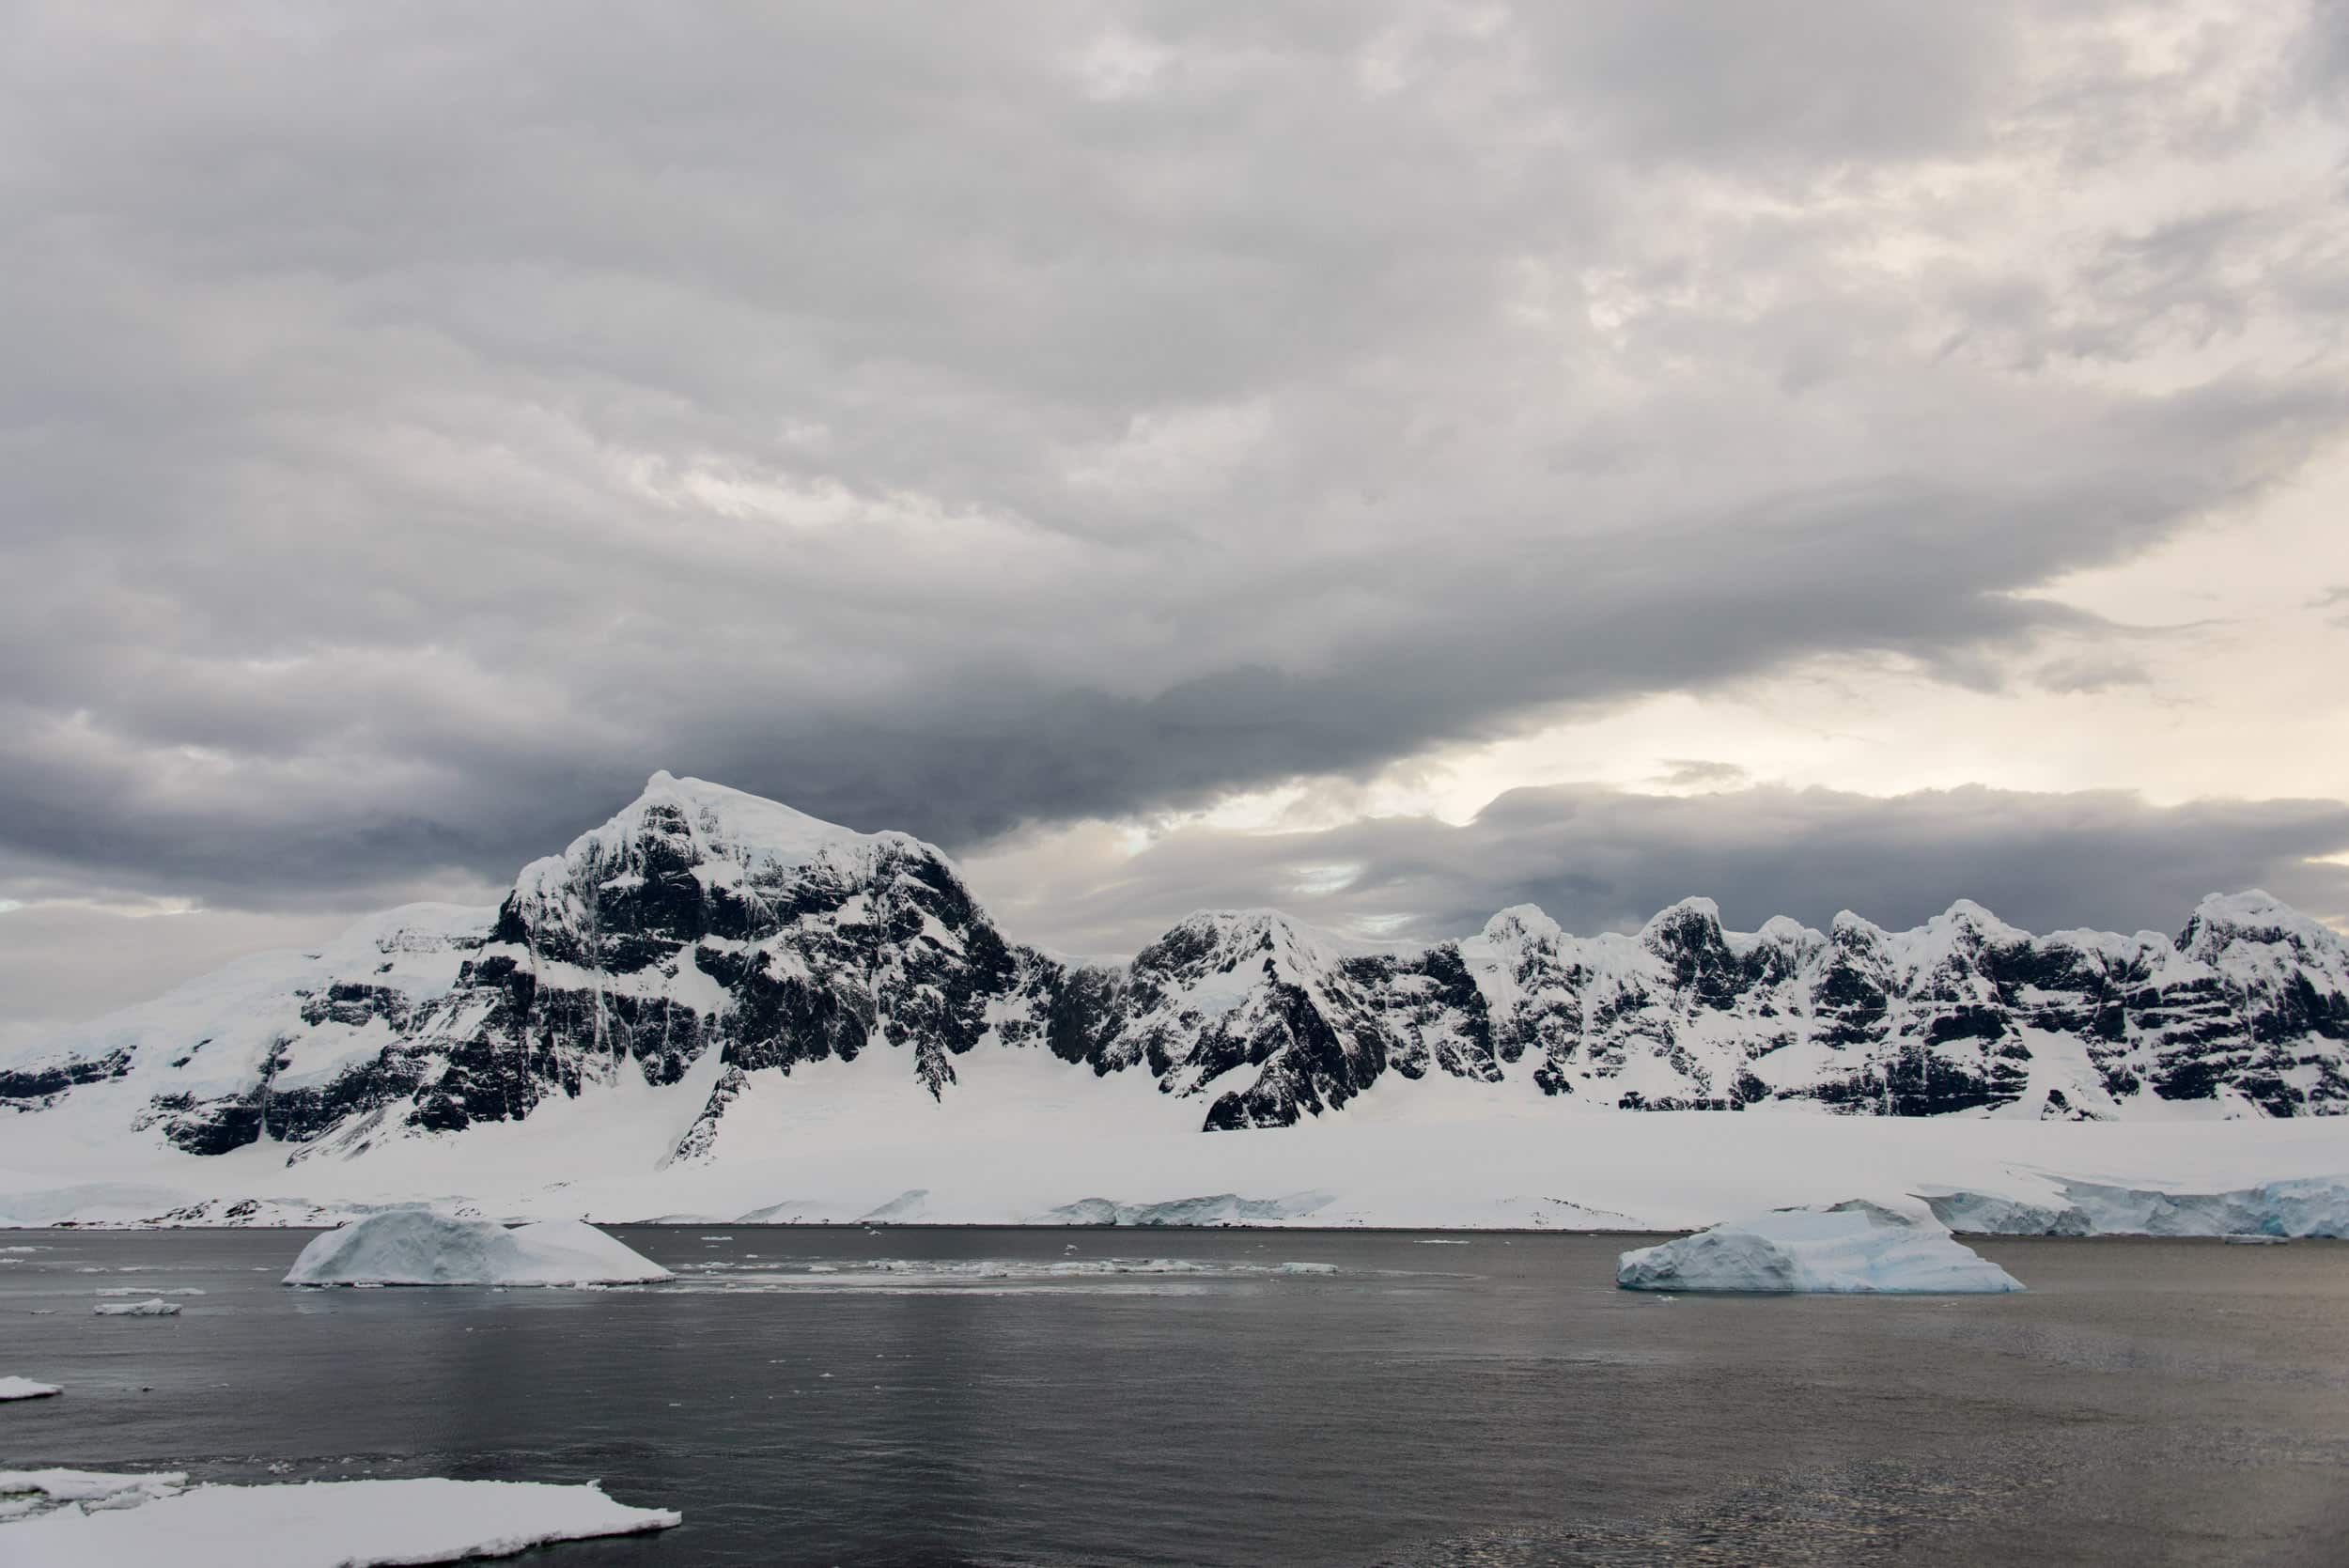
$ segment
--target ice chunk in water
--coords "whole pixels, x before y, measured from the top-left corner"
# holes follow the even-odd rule
[[[1622,1288],[1663,1291],[1874,1294],[1882,1293],[1999,1293],[2023,1290],[2019,1281],[1953,1239],[1929,1211],[1903,1212],[1872,1203],[1853,1202],[1824,1207],[1780,1210],[1620,1255],[1617,1281]]]
[[[573,1219],[541,1221],[509,1230],[493,1222],[456,1219],[417,1207],[381,1212],[311,1240],[283,1281],[298,1285],[563,1285],[646,1282],[672,1279],[672,1273],[585,1222]]]

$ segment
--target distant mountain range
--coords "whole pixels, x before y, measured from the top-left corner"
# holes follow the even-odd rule
[[[745,1087],[815,1059],[882,1054],[951,1109],[958,1078],[1003,1049],[1050,1054],[1072,1075],[1145,1074],[1164,1094],[1195,1102],[1202,1131],[1285,1126],[1335,1115],[1372,1085],[1452,1077],[1596,1110],[1735,1109],[1804,1100],[1847,1115],[2105,1118],[2339,1114],[2349,1108],[2349,942],[2260,892],[2205,898],[2176,937],[2074,931],[2034,937],[1964,901],[1918,928],[1892,933],[1845,912],[1825,933],[1779,917],[1752,934],[1726,932],[1708,899],[1672,905],[1634,934],[1568,935],[1531,905],[1500,911],[1474,936],[1417,948],[1357,942],[1262,909],[1192,914],[1123,967],[1067,963],[1006,939],[941,851],[904,833],[860,834],[744,793],[661,772],[613,819],[523,870],[497,909],[413,905],[363,922],[321,952],[258,955],[0,1063],[0,1108],[37,1117],[70,1108],[196,1155],[220,1155],[268,1138],[296,1160],[515,1120],[594,1084],[638,1080],[685,1129],[670,1158],[710,1159]]]

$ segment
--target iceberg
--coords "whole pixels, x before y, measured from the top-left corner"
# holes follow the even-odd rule
[[[1862,1200],[1823,1207],[1781,1209],[1747,1220],[1725,1224],[1671,1242],[1621,1254],[1616,1281],[1621,1288],[1650,1291],[1869,1294],[1999,1293],[2024,1289],[2012,1276],[1956,1241],[1930,1212],[1906,1213]]]
[[[28,1400],[54,1396],[62,1391],[60,1387],[13,1375],[0,1377],[0,1402]]]
[[[179,1568],[238,1568],[256,1560],[257,1544],[275,1568],[379,1568],[510,1556],[550,1543],[663,1530],[682,1522],[677,1512],[631,1507],[608,1498],[595,1483],[578,1485],[431,1479],[187,1486],[184,1473],[137,1475],[53,1470],[0,1473],[0,1564],[74,1563],[79,1568],[148,1568],[165,1561]]]
[[[545,1220],[510,1229],[490,1221],[460,1219],[417,1207],[377,1213],[310,1240],[282,1281],[289,1285],[504,1285],[550,1286],[648,1282],[671,1280],[672,1273],[585,1222],[574,1219]]]
[[[93,1315],[109,1316],[164,1316],[179,1315],[182,1309],[179,1304],[154,1297],[146,1300],[127,1302],[102,1302],[93,1305]]]

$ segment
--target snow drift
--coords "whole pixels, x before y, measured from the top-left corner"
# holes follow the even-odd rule
[[[489,1221],[459,1219],[417,1207],[377,1214],[317,1237],[306,1246],[283,1281],[289,1285],[502,1285],[548,1286],[647,1282],[673,1279],[671,1272],[580,1219],[550,1219],[509,1229]]]
[[[2021,1282],[1958,1242],[1928,1212],[1906,1213],[1862,1200],[1820,1208],[1780,1210],[1745,1221],[1724,1224],[1679,1240],[1621,1254],[1616,1281],[1621,1288],[1656,1291],[1864,1294],[1999,1293],[2023,1290]]]

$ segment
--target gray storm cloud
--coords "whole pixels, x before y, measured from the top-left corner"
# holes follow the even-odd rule
[[[1024,825],[1186,807],[1287,778],[1367,774],[1404,756],[1820,657],[1896,655],[1976,685],[2028,678],[2059,631],[2073,687],[2125,679],[2125,655],[2083,657],[2107,629],[2030,591],[2078,567],[2123,559],[2280,485],[2341,427],[2339,27],[2325,8],[1342,6],[693,8],[210,7],[197,12],[28,4],[10,10],[1,56],[0,529],[0,898],[180,897],[249,911],[345,908],[433,882],[482,886],[603,816],[655,766],[723,780],[860,827],[900,826],[964,850]],[[2184,829],[2206,886],[2326,838],[2318,808],[2214,808]],[[2170,919],[2185,893],[2114,852],[2068,860],[2077,891],[2023,898],[2048,918]],[[1728,834],[1719,873],[1613,868],[1580,908],[1614,919],[1691,888],[1739,899],[1755,846]],[[1836,895],[1890,916],[1980,885],[1964,860],[1900,853]],[[1427,873],[1379,896],[1418,924],[1454,924],[1501,895],[1489,875]]]
[[[1050,884],[1054,894],[1007,920],[1023,936],[1079,954],[1131,953],[1191,908],[1277,907],[1313,923],[1359,934],[1426,940],[1470,934],[1503,907],[1532,902],[1575,932],[1634,928],[1672,901],[1712,896],[1732,928],[1750,929],[1781,913],[1823,928],[1843,908],[1895,928],[1917,924],[1967,897],[2035,932],[2073,928],[2175,931],[2205,893],[2260,886],[2324,918],[2349,916],[2349,862],[2323,858],[2349,852],[2349,804],[2314,800],[2154,806],[2124,791],[2035,793],[1974,786],[1890,797],[1765,786],[1675,798],[1572,785],[1512,790],[1463,826],[1423,817],[1375,818],[1315,831],[1246,833],[1195,827],[1166,835],[1133,859],[1106,860],[1082,841],[1040,848],[1021,878]]]

